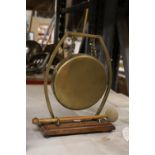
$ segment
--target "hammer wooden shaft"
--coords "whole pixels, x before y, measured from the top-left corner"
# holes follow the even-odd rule
[[[97,115],[93,116],[81,116],[67,117],[53,118],[39,118],[41,119],[37,118],[33,118],[32,121],[33,124],[39,124],[37,125],[42,124],[46,124],[59,122],[63,122],[76,121],[92,120],[94,120],[106,118],[106,116],[104,115]]]

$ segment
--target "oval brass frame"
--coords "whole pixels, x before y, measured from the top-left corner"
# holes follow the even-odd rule
[[[83,33],[75,32],[66,32],[65,34],[59,42],[53,52],[46,67],[46,70],[44,76],[44,89],[45,97],[48,109],[50,113],[51,117],[55,117],[53,112],[49,97],[48,92],[48,87],[47,89],[48,81],[48,76],[50,68],[51,65],[57,53],[59,48],[63,43],[65,39],[69,36],[82,37],[82,38],[86,37],[89,38],[93,38],[98,39],[100,44],[101,44],[101,48],[103,49],[103,54],[104,54],[107,65],[108,68],[106,69],[108,70],[107,75],[108,75],[107,80],[107,87],[104,94],[103,98],[99,107],[95,115],[96,115],[100,114],[107,99],[108,95],[109,94],[112,81],[112,77],[111,60],[109,54],[109,53],[105,44],[102,37],[98,35],[87,34]]]

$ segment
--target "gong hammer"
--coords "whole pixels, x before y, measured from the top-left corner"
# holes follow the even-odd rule
[[[114,109],[110,108],[108,109],[107,109],[104,115],[100,115],[88,116],[80,116],[66,117],[62,117],[56,118],[58,117],[52,118],[34,118],[32,119],[32,123],[37,125],[41,125],[53,123],[57,123],[60,122],[58,123],[71,122],[86,121],[97,120],[104,119],[108,121],[109,122],[113,122],[117,120],[118,118],[118,112]]]

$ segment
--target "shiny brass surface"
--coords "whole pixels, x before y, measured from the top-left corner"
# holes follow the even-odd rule
[[[52,84],[54,92],[55,95],[58,101],[65,107],[74,110],[79,110],[88,108],[96,103],[102,96],[105,91],[106,87],[106,75],[104,67],[97,59],[91,56],[84,54],[79,54],[77,55],[71,56],[71,57],[65,60],[65,59],[57,66],[54,77],[54,80]]]

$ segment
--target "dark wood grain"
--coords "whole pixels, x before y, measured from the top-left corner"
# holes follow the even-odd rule
[[[105,132],[109,132],[115,129],[116,128],[112,125],[113,124],[109,122],[99,123],[95,121],[91,121],[93,122],[87,122],[71,123],[64,123],[59,126],[54,125],[56,124],[52,124],[44,125],[40,126],[40,129],[43,134],[45,137],[54,136],[61,136],[66,135],[81,134],[88,133]]]

